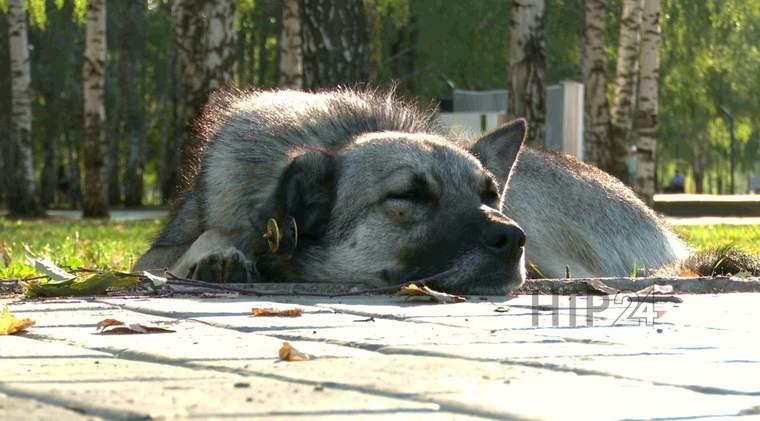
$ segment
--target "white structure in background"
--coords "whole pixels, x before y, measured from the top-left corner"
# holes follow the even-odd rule
[[[573,156],[583,161],[583,135],[584,87],[582,83],[566,81],[556,85],[548,86],[546,94],[546,146]]]
[[[584,90],[583,84],[575,82],[562,82],[561,84],[547,87],[546,102],[547,113],[545,146],[573,156],[583,160],[583,129]],[[439,122],[459,133],[473,137],[501,126],[507,122],[508,91],[504,90],[478,91],[470,91],[454,89],[452,97],[453,112],[439,112]]]
[[[454,89],[452,97],[453,112],[443,112],[438,115],[439,122],[457,132],[474,137],[484,132],[492,130],[506,123],[506,115],[508,99],[507,90],[473,91]]]

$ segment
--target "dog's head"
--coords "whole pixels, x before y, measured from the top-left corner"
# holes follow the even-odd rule
[[[394,284],[442,273],[431,285],[448,291],[483,294],[503,294],[520,285],[525,279],[524,256],[525,235],[519,226],[500,211],[511,171],[522,145],[526,129],[525,121],[519,120],[484,136],[469,150],[463,150],[440,136],[394,132],[369,133],[361,136],[350,146],[335,153],[320,151],[305,151],[298,154],[282,177],[276,195],[280,214],[292,216],[298,223],[299,246],[290,257],[305,280],[331,282],[363,281],[381,285]]]

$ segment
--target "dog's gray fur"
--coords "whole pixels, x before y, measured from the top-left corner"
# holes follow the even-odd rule
[[[178,275],[225,281],[263,279],[326,282],[362,281],[378,284],[395,283],[447,271],[434,286],[450,290],[473,293],[504,293],[521,284],[525,277],[525,257],[547,277],[563,277],[567,266],[574,276],[626,276],[634,266],[654,268],[687,256],[687,247],[623,184],[591,166],[554,154],[524,148],[515,167],[526,128],[522,120],[488,134],[469,147],[436,126],[433,116],[388,95],[344,90],[312,94],[292,91],[233,93],[220,93],[211,101],[199,126],[203,141],[196,155],[200,163],[188,166],[190,185],[172,218],[147,253],[135,264],[135,270],[169,267]],[[286,221],[288,216],[295,216],[303,235],[298,246],[279,254],[267,253],[262,235],[268,218]],[[529,241],[523,253],[524,231]]]

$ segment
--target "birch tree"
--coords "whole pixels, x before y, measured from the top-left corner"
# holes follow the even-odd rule
[[[284,88],[301,89],[303,86],[303,53],[301,29],[301,25],[300,0],[283,0],[282,28],[280,42],[280,86]]]
[[[656,150],[659,72],[660,22],[661,0],[645,0],[642,19],[640,53],[639,58],[640,70],[636,120],[637,173],[635,189],[638,194],[647,201],[651,201],[656,189],[655,171],[656,165]]]
[[[236,33],[234,29],[235,7],[235,0],[223,0],[212,2],[200,0],[177,0],[174,5],[176,40],[181,78],[179,82],[177,112],[179,123],[177,138],[178,145],[182,152],[182,161],[193,161],[197,158],[193,150],[196,145],[193,139],[193,122],[199,114],[212,91],[233,81],[234,74]],[[175,169],[179,162],[171,162]]]
[[[88,0],[86,15],[86,29],[85,58],[82,71],[83,86],[84,142],[84,165],[85,171],[84,180],[83,213],[85,217],[109,217],[105,159],[108,145],[105,136],[105,111],[104,100],[106,45],[106,0]]]
[[[582,71],[585,90],[584,109],[584,155],[588,161],[599,167],[609,167],[612,159],[609,146],[610,140],[610,124],[609,105],[607,89],[608,79],[606,51],[608,35],[607,26],[608,0],[584,0],[584,13],[585,27],[582,62]]]
[[[31,78],[31,70],[29,57],[26,0],[9,0],[7,12],[11,78],[11,95],[10,146],[8,150],[9,154],[5,164],[11,167],[12,181],[7,183],[8,193],[8,204],[11,216],[18,217],[30,217],[45,216],[37,195],[38,191],[35,179],[31,137],[32,121],[31,92],[30,88]]]
[[[614,90],[614,100],[611,110],[611,142],[609,146],[609,152],[612,159],[607,163],[603,163],[602,168],[622,180],[626,180],[627,174],[626,160],[627,148],[631,141],[632,123],[636,97],[636,84],[638,76],[638,63],[643,0],[623,0],[623,6],[620,24],[620,33]]]
[[[360,1],[303,0],[303,50],[304,84],[306,88],[322,88],[366,82],[369,76],[370,51],[364,2]]]
[[[544,22],[545,0],[513,0],[511,4],[509,62],[509,106],[508,113],[513,117],[523,117],[527,119],[529,130],[526,140],[528,144],[541,145],[545,143],[544,125],[545,121],[545,43]]]

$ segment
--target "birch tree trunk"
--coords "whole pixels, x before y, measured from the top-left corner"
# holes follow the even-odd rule
[[[527,144],[541,145],[545,143],[544,125],[545,121],[545,39],[544,22],[545,0],[513,0],[511,4],[509,66],[510,89],[508,114],[513,118],[522,117],[527,119],[529,128],[526,140]]]
[[[218,0],[206,5],[206,16],[208,16],[206,39],[207,40],[204,67],[206,90],[210,92],[232,82],[234,78],[234,74],[236,55],[235,45],[237,36],[235,30],[235,0]]]
[[[350,85],[368,81],[370,57],[369,38],[363,1],[303,0],[303,57],[304,87],[311,89]]]
[[[283,0],[283,6],[282,27],[280,43],[280,74],[279,85],[284,88],[299,89],[303,88],[303,51],[301,29],[301,25],[300,0]]]
[[[656,191],[656,153],[659,69],[660,23],[661,0],[645,0],[642,20],[640,54],[639,58],[640,66],[640,73],[636,119],[636,151],[638,164],[635,190],[646,202],[651,203],[652,198]]]
[[[7,17],[8,23],[11,81],[11,109],[9,154],[5,164],[11,167],[12,181],[7,183],[8,191],[8,204],[11,216],[16,217],[32,217],[45,216],[37,196],[31,138],[32,116],[30,82],[31,84],[31,72],[28,43],[26,0],[9,0]]]
[[[587,161],[601,168],[608,166],[611,160],[609,103],[607,92],[608,79],[606,51],[608,37],[607,26],[608,0],[584,0],[584,8],[585,30],[582,63],[582,70],[585,89],[584,109],[584,155]]]
[[[609,163],[603,164],[602,168],[622,180],[627,180],[627,174],[626,159],[628,147],[632,142],[631,136],[633,115],[636,97],[636,82],[638,78],[638,64],[641,20],[643,5],[643,0],[623,0],[623,6],[621,20],[613,104],[611,111],[611,134],[610,155],[612,159]]]
[[[181,77],[177,89],[177,107],[178,129],[175,139],[182,154],[180,168],[195,168],[198,164],[198,143],[194,141],[193,124],[206,102],[211,91],[232,82],[234,77],[235,51],[236,34],[234,30],[235,0],[222,0],[211,2],[200,0],[177,0],[174,4],[176,45]],[[185,187],[189,178],[181,174],[177,177],[180,190]]]
[[[85,58],[82,71],[83,83],[84,121],[84,160],[85,176],[83,204],[84,216],[101,218],[109,216],[106,176],[106,164],[105,159],[108,145],[105,138],[105,112],[104,99],[106,44],[106,5],[105,0],[88,0],[86,16],[86,31]]]

